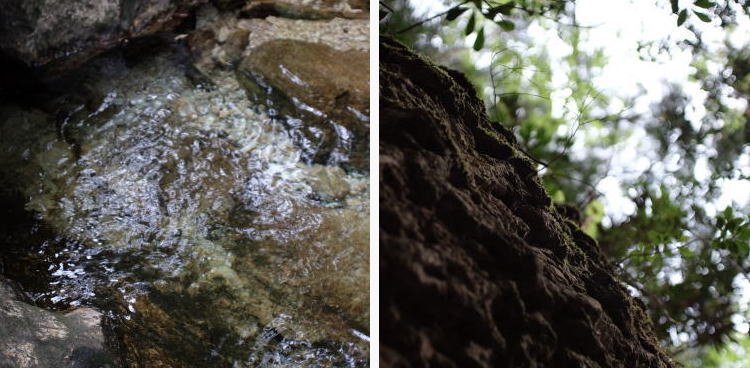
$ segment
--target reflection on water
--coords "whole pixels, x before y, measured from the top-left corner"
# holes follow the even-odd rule
[[[0,111],[1,133],[2,184],[26,196],[25,206],[45,228],[30,238],[37,242],[31,245],[48,268],[38,277],[50,280],[47,286],[34,291],[38,302],[59,308],[89,304],[109,311],[131,365],[157,360],[173,366],[293,367],[302,366],[367,366],[368,288],[368,176],[331,167],[302,165],[299,152],[280,127],[252,107],[230,71],[217,73],[210,88],[195,87],[186,78],[174,52],[166,51],[130,68],[117,56],[102,57],[79,74],[87,76],[77,94],[59,98],[49,107],[34,109],[6,106]]]

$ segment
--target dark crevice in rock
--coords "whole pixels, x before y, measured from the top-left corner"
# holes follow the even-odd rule
[[[259,18],[263,19],[270,16],[274,16],[278,17],[283,15],[276,9],[275,4],[268,2],[260,3],[256,6],[245,9],[240,12],[240,16],[244,18]]]

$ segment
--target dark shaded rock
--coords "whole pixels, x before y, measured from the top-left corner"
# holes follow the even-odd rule
[[[594,241],[556,211],[543,188],[532,162],[525,158],[506,129],[488,120],[483,104],[466,78],[459,73],[432,65],[396,42],[386,38],[380,44],[380,110],[381,114],[380,169],[380,305],[381,367],[672,367],[670,360],[658,347],[649,319],[613,274],[613,270]]]
[[[313,163],[338,164],[347,169],[362,171],[368,170],[369,142],[369,58],[367,53],[352,50],[340,51],[325,45],[291,40],[274,40],[261,45],[251,51],[249,56],[241,62],[238,72],[238,76],[250,99],[267,106],[271,115],[281,118],[296,144],[303,150],[303,160]]]
[[[101,326],[102,314],[90,308],[79,308],[65,314],[53,313],[24,302],[24,295],[7,280],[0,278],[0,338],[0,367],[26,368],[53,367],[65,368],[114,367],[113,357],[106,351],[104,335]]]
[[[227,10],[231,10],[238,9],[244,6],[249,0],[212,0],[211,3],[215,5],[218,9],[226,11]]]
[[[0,49],[2,53],[28,66],[37,67],[43,66],[48,70],[62,70],[74,67],[95,55],[120,44],[129,39],[146,35],[174,27],[187,16],[186,11],[202,0],[163,0],[155,1],[133,0],[77,0],[63,1],[31,0],[0,0]]]

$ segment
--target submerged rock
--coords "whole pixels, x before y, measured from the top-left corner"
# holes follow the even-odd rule
[[[131,0],[78,0],[60,1],[38,0],[1,0],[0,5],[0,51],[10,57],[28,66],[36,67],[44,66],[50,69],[68,69],[78,65],[95,55],[120,44],[129,39],[146,35],[175,26],[186,16],[185,12],[202,0],[165,0],[153,1]]]
[[[240,65],[237,73],[251,100],[264,104],[272,115],[280,118],[303,153],[303,159],[311,163],[339,164],[348,169],[362,171],[368,170],[369,143],[369,56],[365,53],[352,50],[340,51],[325,45],[291,40],[277,40],[267,42],[253,49]]]
[[[595,241],[555,211],[532,162],[519,149],[511,131],[488,120],[482,100],[464,75],[429,63],[392,39],[381,39],[380,50],[380,284],[380,305],[381,367],[673,367],[669,357],[660,349],[647,315],[616,277]]]
[[[34,306],[23,301],[23,295],[7,280],[0,278],[0,367],[26,368],[57,367],[61,368],[100,367],[115,367],[113,356],[107,351],[101,324],[103,317],[101,313],[89,308],[79,308],[64,314],[51,312]]]
[[[338,170],[319,171],[300,162],[300,152],[280,126],[254,108],[231,72],[216,70],[212,75],[213,88],[193,88],[177,61],[180,55],[166,51],[128,67],[115,54],[97,58],[84,67],[86,94],[93,93],[103,98],[59,98],[57,115],[15,106],[0,106],[0,154],[3,184],[22,194],[26,206],[55,236],[31,248],[51,261],[43,270],[52,281],[34,295],[41,301],[62,308],[80,303],[96,306],[112,314],[128,367],[235,366],[357,367],[367,365],[367,323],[369,318],[367,177]]]

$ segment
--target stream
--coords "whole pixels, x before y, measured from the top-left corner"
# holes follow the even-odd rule
[[[0,182],[4,207],[0,238],[6,245],[0,252],[0,271],[22,285],[38,306],[61,311],[84,306],[102,311],[107,317],[106,329],[125,364],[135,366],[203,367],[361,367],[369,365],[369,267],[369,173],[304,162],[301,149],[279,122],[249,100],[232,70],[215,70],[208,86],[188,77],[185,52],[176,40],[135,58],[115,51],[97,57],[60,84],[62,91],[37,104],[0,103]]]

